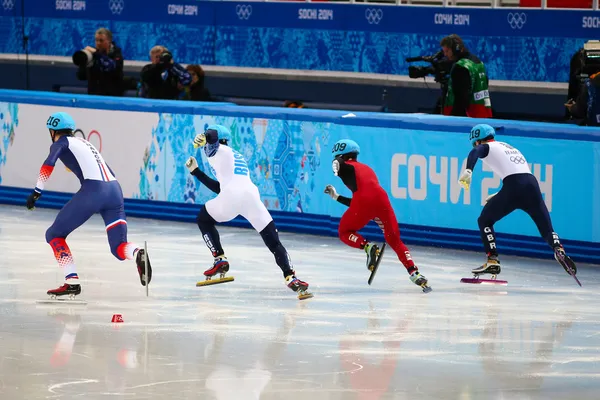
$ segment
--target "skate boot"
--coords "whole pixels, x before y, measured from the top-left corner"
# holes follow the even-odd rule
[[[496,279],[496,277],[501,271],[500,262],[497,255],[489,254],[486,262],[480,267],[473,269],[472,272],[476,278],[477,276],[484,274],[492,274],[492,279]]]
[[[196,286],[203,286],[233,281],[235,279],[232,277],[226,277],[225,275],[229,270],[229,263],[224,255],[215,258],[214,261],[213,266],[204,272],[204,276],[206,277],[206,281],[197,282]],[[218,274],[219,274],[219,278],[215,279],[211,279]]]
[[[313,294],[307,291],[309,284],[306,282],[300,280],[296,277],[294,272],[293,274],[286,277],[286,283],[288,287],[298,294],[298,299],[301,300],[312,298]]]
[[[137,270],[140,277],[140,281],[143,286],[150,283],[152,276],[152,270],[148,256],[145,253],[145,249],[138,249],[136,259]],[[148,272],[148,277],[145,276],[146,266],[146,258],[148,262],[147,268]]]
[[[375,267],[380,251],[379,247],[376,244],[372,243],[367,243],[364,248],[365,251],[367,255],[367,260],[366,264],[369,271],[373,271]]]
[[[577,269],[575,264],[569,256],[567,256],[562,246],[554,248],[554,256],[557,261],[565,270],[565,271],[571,275],[577,275]]]
[[[581,287],[581,284],[576,276],[577,272],[576,266],[572,259],[568,256],[567,256],[563,247],[559,246],[560,247],[555,247],[554,252],[554,256],[558,263],[564,268],[567,273],[573,277]]]
[[[80,284],[74,285],[66,283],[56,289],[52,289],[47,291],[47,293],[53,300],[63,296],[67,296],[71,300],[75,299],[75,296],[81,294],[81,288]]]
[[[428,285],[428,281],[426,277],[424,275],[420,274],[418,270],[415,270],[410,276],[410,280],[415,284],[421,287],[424,293],[428,293],[432,291],[432,288]]]

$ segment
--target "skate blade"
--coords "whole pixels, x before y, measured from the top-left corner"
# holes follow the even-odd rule
[[[575,275],[571,275],[575,280],[577,284],[581,287],[582,287],[582,284],[581,283]]]
[[[429,293],[433,290],[430,286],[426,285],[422,286],[420,287],[422,287],[422,291],[425,293]]]
[[[368,285],[371,285],[372,282],[381,262],[386,246],[386,243],[384,242],[379,252],[379,254],[375,264],[372,269],[368,281]]]
[[[576,274],[572,273],[572,269],[571,271],[567,271],[568,274],[573,277],[577,284],[581,287],[582,287],[582,285],[578,278],[577,279]]]
[[[52,304],[73,305],[87,305],[87,301],[83,300],[66,298],[62,299],[58,298],[54,299],[49,298],[49,299],[38,300],[37,299],[36,304],[45,305]]]
[[[491,279],[469,278],[462,278],[460,283],[477,284],[487,284],[498,285],[502,285],[506,286],[508,282],[503,280]]]
[[[561,265],[569,275],[571,275],[579,286],[582,287],[581,283],[576,276],[574,265],[574,262],[569,258],[565,257],[561,259],[563,260],[558,260]]]
[[[196,287],[208,286],[223,283],[234,281],[234,277],[226,277],[222,278],[212,279],[208,280],[200,281],[196,283]]]
[[[315,297],[314,296],[313,294],[308,292],[303,292],[305,293],[298,294],[298,298],[299,300],[303,300],[311,298]]]

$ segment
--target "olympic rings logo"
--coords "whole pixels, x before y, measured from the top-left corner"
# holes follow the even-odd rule
[[[380,23],[383,18],[383,11],[380,9],[366,9],[365,12],[365,17],[367,20],[369,24],[374,24],[376,25]]]
[[[93,144],[101,154],[102,151],[102,139],[101,135],[98,131],[94,130],[91,130],[87,136],[87,138],[85,134],[81,129],[77,129],[73,132],[75,137],[79,136],[85,140],[86,140]],[[93,137],[96,136],[98,140],[94,140],[95,143],[92,143],[92,137]]]
[[[526,162],[526,160],[521,156],[511,156],[510,159],[510,161],[516,164],[525,164]]]
[[[8,11],[13,9],[15,4],[14,0],[2,0],[2,6],[4,10]]]
[[[112,14],[115,14],[120,15],[124,9],[125,4],[123,0],[109,0],[109,8]]]
[[[507,14],[507,21],[512,29],[522,29],[524,25],[525,25],[527,21],[527,17],[525,13],[512,13],[512,12]]]
[[[237,5],[236,8],[236,13],[239,19],[242,20],[248,20],[252,14],[252,6],[250,5]]]

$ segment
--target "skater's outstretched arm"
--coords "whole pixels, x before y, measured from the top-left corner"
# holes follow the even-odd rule
[[[44,183],[48,180],[54,169],[55,163],[59,158],[61,154],[68,146],[68,141],[65,139],[54,142],[51,146],[49,153],[40,170],[37,183],[35,189],[41,193],[44,188]]]
[[[353,192],[357,191],[357,180],[354,166],[348,165],[343,156],[336,156],[332,163],[332,168],[334,175],[340,177],[346,186]],[[330,195],[335,200],[344,205],[350,207],[352,198],[338,195],[336,190],[332,185],[328,185],[325,189],[325,193]]]
[[[186,166],[190,172],[190,174],[194,176],[203,184],[210,190],[217,194],[220,193],[220,184],[218,181],[211,178],[198,168],[197,160],[193,157],[190,157],[186,162]]]
[[[340,203],[348,207],[350,207],[351,203],[351,199],[350,197],[346,197],[344,196],[338,195],[338,197],[336,200]]]
[[[472,149],[468,156],[466,168],[467,169],[472,171],[477,163],[478,159],[487,157],[489,153],[489,145],[484,143],[479,145]]]
[[[50,177],[54,169],[55,164],[64,149],[68,148],[68,142],[66,139],[60,140],[60,139],[51,145],[49,154],[40,169],[37,182],[35,188],[29,196],[26,202],[26,207],[30,210],[34,208],[36,202],[41,196],[45,183]]]
[[[333,199],[344,205],[348,206],[349,207],[351,203],[351,199],[350,197],[340,196],[332,185],[327,185],[324,191],[324,193],[328,194]]]
[[[468,156],[467,161],[466,169],[462,173],[459,178],[459,184],[463,187],[468,190],[469,189],[472,177],[472,172],[478,160],[478,159],[487,157],[489,153],[489,145],[484,143],[479,145],[472,149]]]

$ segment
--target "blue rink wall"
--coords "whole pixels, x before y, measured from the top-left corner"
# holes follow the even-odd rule
[[[65,109],[73,114],[78,126],[91,142],[100,140],[101,152],[122,183],[128,216],[193,222],[200,205],[215,196],[189,175],[183,163],[191,155],[195,155],[204,171],[210,172],[203,154],[192,147],[193,137],[209,123],[219,123],[232,128],[233,146],[247,158],[251,176],[281,230],[322,235],[337,235],[337,222],[347,208],[331,199],[322,192],[326,184],[333,184],[343,196],[351,194],[331,171],[331,147],[338,139],[351,138],[361,146],[360,160],[372,166],[389,196],[400,223],[402,236],[406,243],[482,251],[476,221],[487,196],[498,191],[501,181],[478,163],[471,189],[467,192],[456,183],[470,149],[468,134],[475,121],[471,119],[425,115],[363,113],[298,109],[243,107],[227,104],[157,101],[0,90],[0,203],[23,205],[50,146],[45,122],[50,112]],[[492,120],[492,125],[502,127],[497,137],[521,149],[539,181],[556,230],[577,260],[588,262],[600,261],[599,173],[600,137],[598,129],[549,124]],[[500,253],[548,257],[551,253],[530,219],[520,210],[496,225]],[[78,181],[66,171],[60,171],[52,176],[38,206],[60,208],[78,188]],[[369,237],[383,239],[377,227],[373,224],[364,229]],[[249,227],[245,221],[234,220],[231,225]]]
[[[527,9],[447,7],[426,7],[362,4],[208,1],[183,0],[3,0],[0,5],[0,52],[24,54],[23,35],[28,37],[29,54],[68,56],[88,45],[93,45],[94,31],[103,25],[113,31],[115,41],[122,49],[126,60],[149,60],[149,49],[158,44],[168,46],[178,62],[214,65],[315,70],[331,70],[408,75],[408,64],[405,57],[433,54],[438,51],[440,38],[452,33],[461,35],[469,48],[485,62],[491,79],[568,82],[570,57],[587,40],[597,38],[600,19],[598,12],[590,10],[537,10]]]

